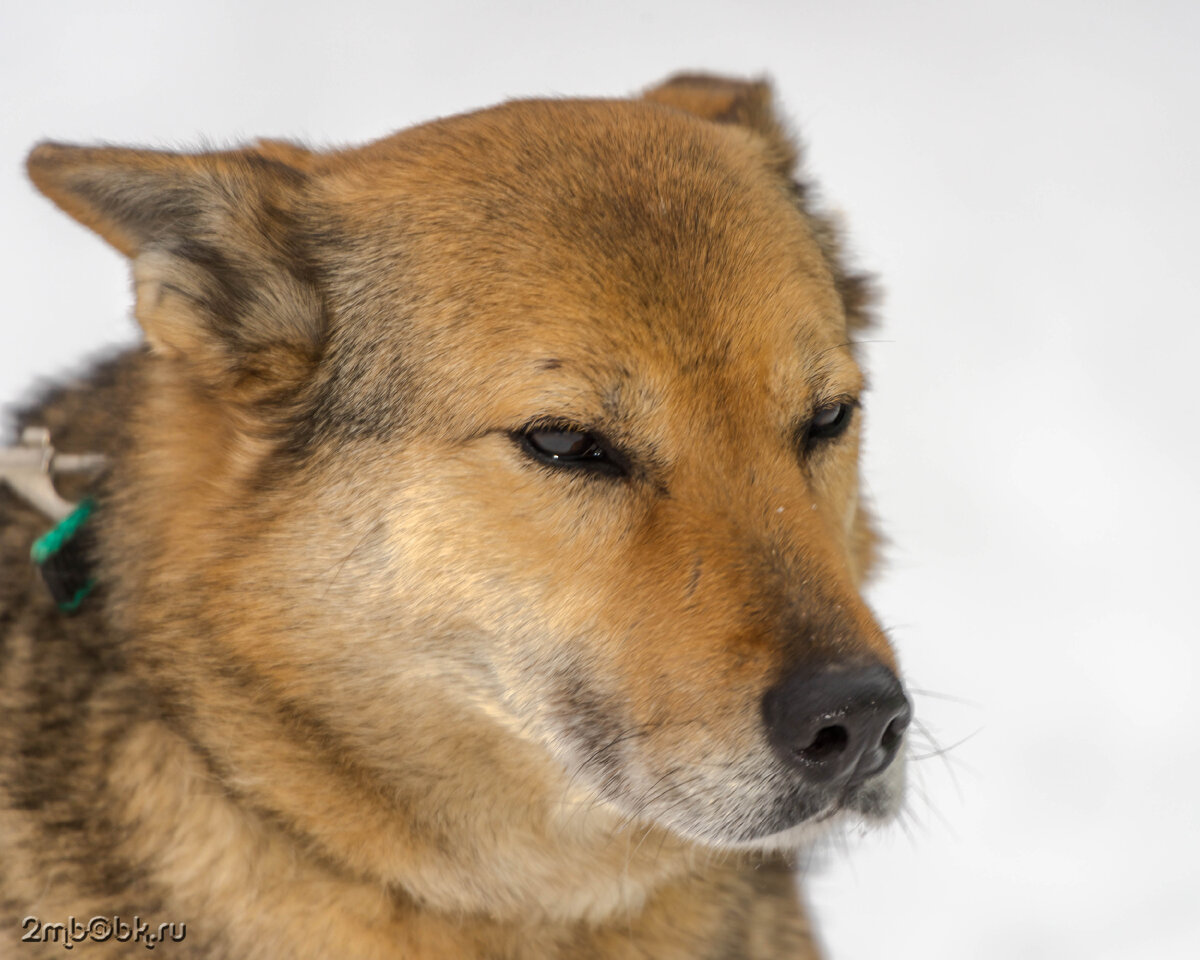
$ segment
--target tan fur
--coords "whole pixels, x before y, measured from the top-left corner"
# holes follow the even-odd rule
[[[816,953],[789,874],[790,855],[818,835],[838,804],[785,830],[763,827],[781,781],[760,731],[763,690],[804,658],[896,660],[858,590],[871,565],[872,536],[857,490],[858,427],[809,455],[797,453],[795,426],[824,402],[861,395],[851,331],[862,323],[862,283],[841,266],[833,234],[789,177],[795,158],[762,84],[685,76],[632,101],[526,101],[418,127],[362,148],[321,154],[277,141],[230,153],[189,155],[41,145],[28,161],[34,183],[64,209],[132,258],[138,316],[150,349],[118,361],[128,405],[113,410],[113,435],[72,438],[80,448],[102,444],[115,462],[99,496],[101,599],[86,621],[113,657],[81,699],[112,722],[80,725],[106,745],[80,775],[98,799],[82,804],[82,839],[108,830],[104,858],[132,869],[131,879],[89,885],[29,853],[48,829],[45,815],[11,800],[4,818],[5,904],[44,917],[138,911],[189,923],[187,941],[161,947],[179,957],[805,958]],[[585,431],[605,426],[635,463],[622,479],[586,476],[530,461],[513,435],[546,415]],[[60,619],[32,585],[13,604],[8,649],[32,656]],[[875,817],[898,802],[898,765],[867,802],[838,815]],[[6,516],[14,542],[35,531],[37,520],[14,506]],[[34,418],[107,397],[53,399]],[[32,674],[13,675],[9,705]]]

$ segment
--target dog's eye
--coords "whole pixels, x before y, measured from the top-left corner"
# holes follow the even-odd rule
[[[623,467],[604,442],[590,432],[555,426],[539,426],[521,432],[516,437],[526,452],[541,462],[564,467],[587,467],[614,473],[623,472]]]
[[[592,435],[584,432],[568,430],[551,430],[544,429],[531,431],[527,435],[530,445],[540,454],[557,460],[574,461],[598,457],[603,454]]]
[[[838,401],[821,407],[815,412],[809,424],[806,440],[809,443],[831,439],[840,435],[847,429],[851,421],[855,405],[852,401]]]

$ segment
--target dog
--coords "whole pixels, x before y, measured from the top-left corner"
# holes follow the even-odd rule
[[[130,259],[142,345],[110,358],[17,414],[17,426],[45,428],[56,451],[104,456],[101,475],[63,478],[63,499],[88,498],[91,514],[41,541],[52,521],[10,489],[2,489],[0,868],[4,956],[125,956],[137,941],[180,958],[576,959],[817,957],[820,948],[795,885],[796,856],[837,823],[886,821],[902,803],[904,742],[911,711],[891,644],[859,593],[874,564],[876,538],[858,487],[862,378],[853,340],[869,321],[869,281],[846,266],[837,231],[796,175],[797,153],[764,82],[685,74],[627,100],[525,100],[421,125],[360,148],[320,151],[281,141],[195,154],[41,143],[27,166],[39,191]],[[87,533],[67,568],[44,582],[28,558],[34,540],[53,555]]]

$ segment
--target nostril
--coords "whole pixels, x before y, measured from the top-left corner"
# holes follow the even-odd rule
[[[824,727],[819,730],[810,744],[796,750],[797,755],[807,762],[817,764],[823,763],[844,752],[849,745],[850,737],[845,727],[838,725]]]
[[[912,716],[906,703],[902,710],[892,717],[879,735],[876,745],[864,751],[852,775],[852,782],[860,782],[880,772],[888,766],[896,755]]]
[[[884,732],[881,739],[881,745],[884,751],[890,755],[897,749],[909,724],[910,716],[907,710],[891,720]]]

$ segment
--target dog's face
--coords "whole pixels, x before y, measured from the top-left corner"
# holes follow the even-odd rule
[[[177,186],[173,203],[202,224],[184,238],[95,210],[97,173],[83,213],[80,169],[46,153],[32,167],[44,190],[100,230],[135,257],[140,317],[160,354],[206,385],[187,389],[191,412],[223,405],[221,435],[238,434],[236,455],[210,441],[190,441],[191,453],[247,497],[246,473],[266,475],[272,509],[256,513],[254,549],[196,548],[227,614],[208,642],[299,700],[369,769],[398,769],[412,723],[403,706],[417,688],[453,721],[456,749],[485,727],[546,755],[557,779],[537,789],[576,793],[709,846],[787,846],[840,809],[875,819],[895,809],[903,777],[896,756],[909,714],[888,643],[857,592],[870,561],[870,536],[857,493],[862,384],[835,270],[764,132],[645,102],[527,102],[418,128],[361,150],[315,157],[277,145],[231,159],[236,175],[201,172],[235,198],[217,214]],[[232,585],[275,576],[286,604]]]

